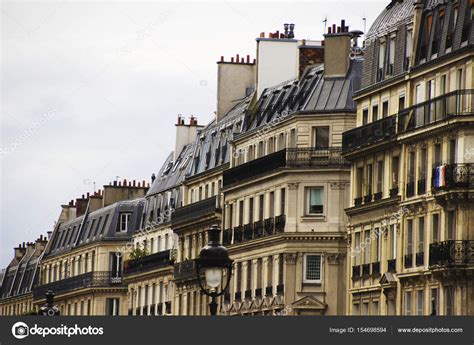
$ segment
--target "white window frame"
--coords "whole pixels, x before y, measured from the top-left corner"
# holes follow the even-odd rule
[[[324,216],[325,214],[326,209],[325,204],[325,188],[322,186],[309,186],[305,188],[305,196],[306,200],[305,211],[306,216]],[[321,195],[323,209],[321,213],[312,213],[310,212],[311,190],[313,189],[320,189],[322,192],[322,197]]]
[[[322,283],[323,272],[324,264],[324,260],[323,262],[324,257],[322,254],[318,253],[305,253],[303,259],[303,283],[320,284]],[[307,279],[307,258],[310,256],[319,256],[320,258],[320,278],[318,279]]]
[[[122,212],[124,213],[120,213],[119,226],[119,232],[127,232],[130,223],[131,213],[129,212]],[[123,228],[124,220],[124,216],[125,218],[125,229]]]

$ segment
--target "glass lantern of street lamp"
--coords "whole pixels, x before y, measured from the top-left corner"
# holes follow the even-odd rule
[[[212,225],[208,231],[209,243],[201,249],[199,257],[196,261],[197,277],[201,290],[207,295],[211,297],[210,307],[211,315],[216,315],[217,309],[217,305],[216,298],[222,295],[226,292],[229,285],[232,272],[232,260],[230,260],[227,248],[223,247],[220,242],[220,228],[216,225]],[[224,286],[218,291],[219,286],[221,285],[224,272],[226,270],[226,281]],[[207,289],[203,286],[202,277],[204,272],[205,284],[210,289]]]

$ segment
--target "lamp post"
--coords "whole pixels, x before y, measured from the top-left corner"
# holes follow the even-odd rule
[[[211,315],[216,315],[218,307],[217,302],[217,298],[225,293],[229,287],[232,271],[232,261],[229,257],[227,248],[223,247],[220,242],[220,228],[216,225],[212,225],[208,231],[209,243],[201,249],[199,256],[196,261],[197,278],[201,291],[205,294],[211,297],[210,308]],[[219,286],[223,283],[222,278],[225,270],[226,272],[226,281],[224,286],[219,290]],[[203,284],[201,277],[202,271],[204,271],[205,281],[207,288]]]
[[[45,293],[46,300],[46,304],[42,306],[38,312],[38,315],[47,316],[59,316],[60,312],[57,306],[54,305],[54,298],[55,294],[52,290],[48,290],[46,294]]]

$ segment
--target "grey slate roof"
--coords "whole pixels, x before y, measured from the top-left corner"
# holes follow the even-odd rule
[[[413,7],[415,0],[392,0],[387,6],[380,14],[374,22],[366,35],[366,39],[370,39],[386,35],[388,33],[396,28],[401,25],[405,25],[413,21],[413,13],[414,7]]]
[[[31,292],[32,288],[37,285],[39,277],[39,261],[44,251],[34,247],[28,247],[26,252],[20,261],[17,261],[15,257],[4,271],[4,277],[3,275],[0,291],[0,298],[6,298],[20,295]]]
[[[301,79],[293,79],[280,84],[274,87],[268,88],[263,92],[254,109],[248,115],[245,122],[245,132],[255,130],[273,121],[284,112],[290,113],[303,112],[319,113],[355,111],[356,107],[355,103],[352,99],[353,93],[359,89],[362,70],[362,59],[351,60],[349,71],[345,77],[324,77],[324,65],[318,65],[308,68]]]
[[[139,228],[141,216],[145,200],[144,198],[133,200],[121,201],[63,223],[59,224],[53,233],[45,257],[51,255],[62,254],[80,246],[100,241],[115,240],[127,240]],[[119,232],[119,217],[122,212],[131,213],[128,232]]]
[[[241,132],[245,114],[253,98],[253,94],[245,98],[220,119],[211,121],[206,127],[199,131],[196,140],[193,156],[193,161],[188,172],[188,177],[207,172],[229,162],[230,158],[230,145],[229,140],[232,140],[234,134]]]

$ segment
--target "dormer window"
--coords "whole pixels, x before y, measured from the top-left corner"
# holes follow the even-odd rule
[[[119,222],[119,232],[126,232],[128,231],[130,219],[131,213],[120,213]]]
[[[396,36],[395,35],[390,38],[389,53],[389,62],[387,75],[393,75],[394,73],[395,54],[396,44],[395,45],[396,40]]]
[[[377,76],[377,81],[381,81],[383,79],[384,75],[384,68],[386,49],[386,44],[385,42],[381,42],[380,44],[379,51],[378,69]]]
[[[406,70],[409,68],[411,60],[413,45],[413,31],[411,28],[407,30],[406,43],[406,47],[404,63],[404,69]]]

